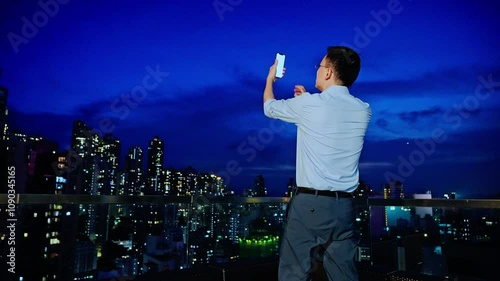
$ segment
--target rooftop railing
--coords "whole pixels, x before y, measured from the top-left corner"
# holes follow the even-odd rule
[[[2,263],[0,276],[9,276],[9,238],[14,236],[16,248],[16,280],[29,280],[41,277],[70,280],[159,280],[176,276],[174,280],[250,280],[277,280],[277,258],[279,250],[279,238],[283,225],[288,197],[185,196],[179,197],[154,195],[138,196],[22,194],[10,195],[0,193],[0,215],[6,226],[15,218],[14,235],[8,227],[0,228],[0,240]],[[361,280],[489,280],[496,272],[494,261],[498,260],[497,253],[500,248],[500,199],[403,199],[355,198],[360,240],[358,263]],[[322,263],[318,260],[313,273],[317,280],[326,280],[321,268]],[[46,264],[39,270],[33,270],[32,264]],[[15,210],[15,216],[8,216],[8,210]]]
[[[288,197],[249,197],[227,196],[218,196],[214,197],[208,196],[171,196],[151,195],[137,196],[115,195],[75,195],[63,194],[59,195],[49,194],[15,194],[12,199],[17,204],[122,204],[148,203],[152,204],[175,203],[216,203],[221,204],[226,203],[237,204],[235,203],[246,204],[282,203],[286,203],[291,199]],[[393,199],[371,198],[355,198],[355,204],[360,206],[364,205],[369,206],[394,206],[417,207],[456,208],[500,209],[500,199]],[[7,194],[0,194],[0,204],[9,204],[9,198]]]

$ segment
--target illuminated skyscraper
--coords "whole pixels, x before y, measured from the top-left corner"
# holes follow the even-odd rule
[[[185,185],[184,183],[185,189],[185,194],[187,195],[191,195],[195,193],[197,180],[197,172],[191,167],[189,167],[185,169],[184,168],[183,172],[185,180]]]
[[[172,176],[173,181],[172,192],[171,194],[175,196],[183,196],[187,195],[188,188],[187,185],[187,181],[185,173],[182,171],[178,171]]]
[[[100,147],[102,141],[98,134],[95,132],[82,121],[74,121],[73,126],[70,159],[72,172],[69,178],[69,185],[71,193],[90,195],[100,195],[102,191],[99,184],[100,170]],[[78,241],[89,241],[98,245],[102,243],[106,240],[106,215],[107,207],[103,205],[89,204],[78,204],[78,211],[79,219],[82,224],[78,229],[79,235]],[[73,246],[77,247],[78,243]]]
[[[147,185],[148,189],[158,193],[163,193],[165,192],[162,179],[164,155],[164,144],[157,135],[150,142],[148,148],[148,158],[147,169],[148,167],[147,176]]]
[[[100,140],[99,136],[89,127],[82,121],[75,121],[73,125],[72,138],[72,157],[71,161],[73,165],[73,175],[71,181],[72,188],[76,194],[80,194],[97,195],[99,190],[98,181],[99,172],[98,161],[98,157],[97,153]]]
[[[110,134],[106,134],[100,142],[98,147],[99,175],[98,183],[99,187],[98,190],[98,194],[103,195],[117,195],[118,172],[121,146],[119,140],[115,138]]]
[[[168,195],[175,195],[177,191],[176,191],[175,187],[177,174],[173,168],[168,168],[170,169],[163,169],[161,178],[163,183],[161,184],[164,186],[165,194]]]
[[[97,150],[99,143],[99,136],[93,132],[91,128],[81,121],[75,121],[73,125],[72,140],[73,171],[70,177],[70,189],[77,194],[96,195],[98,194],[98,174],[99,176]],[[91,204],[89,205],[79,205],[80,215],[84,217],[85,223],[84,229],[79,230],[88,237],[95,235],[96,221],[96,215],[95,206]]]
[[[129,148],[128,153],[126,157],[125,164],[125,195],[138,195],[144,193],[143,172],[143,152],[141,148],[137,146]]]

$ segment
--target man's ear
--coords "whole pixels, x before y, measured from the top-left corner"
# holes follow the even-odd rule
[[[334,79],[334,70],[331,68],[326,69],[328,70],[325,74],[325,80],[326,80]]]

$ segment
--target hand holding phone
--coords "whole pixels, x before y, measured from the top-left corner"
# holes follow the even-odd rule
[[[276,59],[278,63],[276,68],[276,72],[275,77],[277,78],[281,78],[283,77],[284,67],[285,59],[285,55],[280,53],[277,53],[276,55]]]

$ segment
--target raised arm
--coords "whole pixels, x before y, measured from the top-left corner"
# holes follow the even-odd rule
[[[263,98],[263,100],[264,104],[267,100],[271,99],[275,99],[274,93],[273,90],[273,84],[277,79],[275,76],[276,72],[277,60],[275,60],[275,63],[270,67],[268,75],[266,79],[266,83]]]

